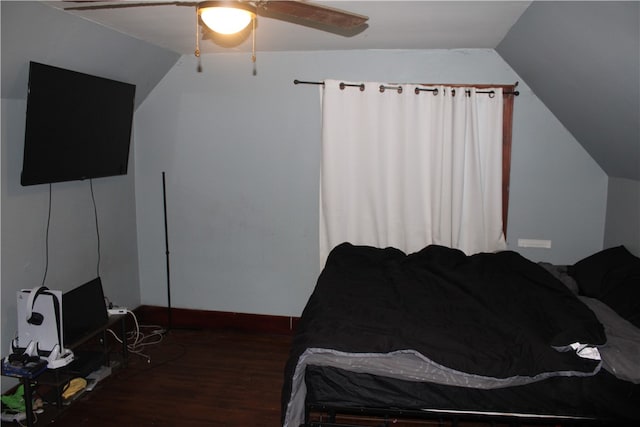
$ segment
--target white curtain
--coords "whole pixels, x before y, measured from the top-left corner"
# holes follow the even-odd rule
[[[320,190],[320,261],[323,266],[330,249],[343,242],[380,247],[393,246],[411,254],[431,243],[460,249],[468,254],[501,250],[506,247],[502,227],[502,133],[503,101],[501,88],[482,89],[435,86],[365,82],[364,91],[334,80],[325,80],[322,96],[322,148]],[[415,92],[416,88],[436,90]],[[494,91],[494,96],[479,92]]]

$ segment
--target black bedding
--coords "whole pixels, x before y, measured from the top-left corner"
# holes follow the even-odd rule
[[[297,426],[301,423],[305,399],[332,400],[322,392],[324,385],[309,386],[310,396],[306,396],[305,369],[308,382],[319,372],[326,379],[355,374],[362,380],[372,375],[380,376],[408,390],[427,384],[444,389],[464,388],[457,395],[467,395],[468,406],[482,406],[486,410],[508,410],[511,405],[501,394],[518,395],[512,391],[528,387],[533,389],[568,378],[576,381],[596,375],[600,371],[601,362],[592,348],[605,343],[606,339],[603,327],[594,314],[565,286],[542,267],[511,251],[467,256],[458,250],[432,245],[409,256],[394,248],[381,249],[344,243],[333,250],[300,319],[286,368],[282,397],[283,425]],[[402,407],[412,402],[421,407],[430,402],[437,406],[443,403],[433,399],[416,399],[409,393],[400,393],[407,401],[397,400]],[[471,397],[483,390],[488,390],[502,405]],[[588,347],[579,354],[570,345]],[[353,400],[346,392],[341,398]],[[455,398],[457,406],[466,403]],[[356,404],[372,403],[366,399]],[[426,391],[416,391],[418,397]]]

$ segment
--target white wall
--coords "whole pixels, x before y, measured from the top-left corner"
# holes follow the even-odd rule
[[[536,96],[520,96],[515,101],[513,152],[511,168],[511,199],[508,221],[508,245],[534,261],[545,261],[561,264],[571,264],[601,249],[604,234],[608,177],[561,123],[552,114]],[[517,248],[517,238],[548,239],[552,241],[552,250],[523,248]]]
[[[608,189],[607,210],[604,244],[605,248],[614,246],[623,245],[633,253],[640,258],[640,182],[622,178],[612,178],[609,179]]]
[[[318,185],[320,138],[320,112],[319,87],[293,84],[294,79],[317,81],[330,78],[358,81],[445,83],[512,83],[520,79],[493,50],[415,51],[281,52],[258,53],[257,76],[253,76],[249,54],[231,53],[202,56],[203,73],[196,73],[196,58],[184,55],[137,110],[135,125],[136,193],[141,300],[143,304],[166,305],[166,272],[162,202],[162,171],[166,171],[173,307],[299,316],[320,272],[318,264]],[[508,243],[512,249],[518,237],[552,239],[552,249],[522,251],[532,259],[568,264],[602,248],[608,178],[523,82],[515,105]]]

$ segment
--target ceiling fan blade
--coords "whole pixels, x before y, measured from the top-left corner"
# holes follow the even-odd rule
[[[359,27],[366,23],[369,17],[350,12],[321,5],[300,1],[291,1],[278,0],[274,1],[266,1],[258,2],[258,12],[265,11],[269,14],[286,16],[311,22],[312,23],[343,29],[351,29]]]
[[[75,10],[79,11],[86,10],[95,10],[118,9],[151,6],[188,6],[195,7],[199,2],[186,2],[182,1],[162,2],[127,2],[123,1],[118,3],[102,4],[98,4],[83,6],[66,7],[64,10]],[[76,3],[96,3],[98,2],[88,1],[80,2],[76,1]]]
[[[295,1],[279,0],[271,1],[267,0],[254,2],[260,14],[278,19],[289,20],[293,22],[306,21],[311,24],[345,30],[352,30],[363,26],[369,18],[366,16],[330,7],[302,1]],[[65,7],[64,10],[72,11],[118,9],[157,6],[187,6],[194,7],[203,2],[193,1],[148,1],[134,2],[125,1],[106,3],[96,1],[74,1],[74,3],[82,3],[86,5],[80,6]],[[227,3],[234,4],[233,0]]]

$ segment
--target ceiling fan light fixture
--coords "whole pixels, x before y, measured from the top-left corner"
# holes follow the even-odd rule
[[[256,10],[254,6],[245,2],[227,1],[209,1],[198,4],[198,13],[206,26],[217,33],[224,34],[234,34],[243,30],[256,16]]]

